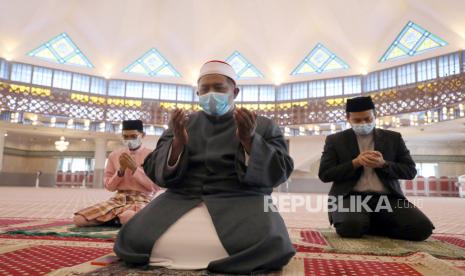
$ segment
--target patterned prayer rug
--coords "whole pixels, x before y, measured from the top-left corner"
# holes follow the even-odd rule
[[[300,251],[282,271],[265,274],[253,274],[256,275],[279,276],[312,276],[316,275],[320,276],[341,275],[389,275],[391,276],[428,275],[434,276],[439,275],[445,276],[460,275],[465,275],[465,271],[461,267],[465,262],[457,264],[438,259],[426,253],[417,253],[406,256],[397,257],[391,256],[379,256],[348,254],[322,253],[301,253]],[[219,276],[224,274],[217,274],[209,273],[204,270],[199,271],[171,270],[165,268],[143,267],[129,267],[121,262],[117,262],[106,266],[83,274],[83,265],[57,271],[62,274],[71,275],[102,276],[107,276],[114,275],[118,276],[129,275],[134,276],[141,275],[178,275],[199,276],[204,275]]]
[[[317,275],[321,276],[328,275],[387,275],[393,276],[398,275],[429,275],[433,276],[440,275],[444,276],[449,275],[465,275],[464,271],[460,269],[458,265],[434,257],[426,253],[416,253],[405,256],[380,256],[368,255],[346,254],[324,253],[298,253],[292,260],[290,264],[283,269],[283,275],[297,276],[298,275]]]
[[[16,235],[8,235],[2,234],[0,237],[0,275],[42,275],[66,267],[70,267],[87,262],[108,254],[112,252],[113,243],[96,239],[92,240],[79,238],[49,236],[51,237],[36,237]],[[93,269],[99,268],[95,266]]]
[[[435,234],[425,242],[411,242],[368,236],[363,239],[340,239],[332,229],[315,229],[289,228],[289,234],[298,253],[282,271],[268,274],[269,276],[336,275],[465,275],[465,235]],[[1,227],[7,232],[0,233],[0,275],[73,275],[216,275],[202,271],[176,271],[163,268],[142,267],[128,267],[120,261],[102,262],[108,256],[115,256],[112,251],[114,238],[119,228],[109,227],[97,227],[75,228],[69,221],[59,220],[34,220],[5,222]]]
[[[0,233],[4,233],[9,231],[22,230],[35,230],[47,227],[54,227],[58,226],[67,225],[72,222],[68,220],[44,219],[0,219]]]
[[[89,227],[76,227],[68,221],[42,221],[42,223],[35,225],[10,226],[2,232],[9,234],[17,234],[33,236],[44,236],[42,235],[50,236],[81,237],[111,239],[115,239],[120,227],[101,226]]]
[[[401,256],[417,252],[425,252],[436,257],[442,258],[461,259],[465,259],[465,236],[458,235],[452,236],[434,235],[425,241],[419,242],[398,240],[375,236],[367,236],[361,239],[340,238],[332,229],[315,230],[299,229],[289,229],[292,242],[297,246],[307,248],[308,253],[310,248],[317,249],[321,252],[336,253],[380,255],[393,256]],[[318,252],[318,251],[309,251],[311,252]]]
[[[33,219],[24,219],[6,218],[0,218],[0,227],[6,227],[12,225],[19,224],[31,221]]]
[[[109,266],[81,275],[90,276],[111,276],[135,275],[133,276],[139,275],[172,276],[228,276],[225,274],[221,274],[211,273],[205,270],[192,271],[180,270],[172,270],[164,268],[156,268],[152,267],[142,268],[132,268],[128,267],[121,262],[119,262]],[[287,275],[282,272],[275,272],[266,274],[260,273],[254,274],[252,275],[259,276],[278,276]],[[303,274],[299,274],[299,276],[305,275]]]

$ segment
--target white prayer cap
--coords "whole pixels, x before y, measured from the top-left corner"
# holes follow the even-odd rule
[[[200,69],[200,74],[198,80],[202,77],[206,75],[214,74],[218,74],[223,75],[230,78],[236,83],[236,74],[232,66],[229,64],[223,61],[215,60],[214,60],[206,62]]]

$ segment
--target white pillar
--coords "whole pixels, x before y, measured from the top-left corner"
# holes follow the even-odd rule
[[[96,138],[95,141],[95,148],[94,155],[95,161],[94,176],[94,180],[93,187],[98,188],[103,188],[104,186],[103,179],[105,166],[106,154],[106,139],[102,138]]]
[[[3,169],[3,160],[5,140],[5,134],[7,133],[6,130],[2,129],[0,129],[0,173]]]

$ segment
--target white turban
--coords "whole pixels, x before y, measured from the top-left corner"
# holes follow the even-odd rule
[[[198,80],[202,77],[206,75],[214,74],[218,74],[223,75],[230,78],[236,83],[236,74],[232,66],[229,64],[223,61],[215,60],[214,60],[206,62],[200,69],[200,74]]]

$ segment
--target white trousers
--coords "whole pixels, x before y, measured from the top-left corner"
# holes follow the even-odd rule
[[[211,261],[218,260],[229,256],[221,243],[206,205],[203,202],[185,214],[172,225],[160,237],[155,243],[152,249],[150,260],[150,265],[175,269],[184,269],[188,270],[197,269],[205,269]]]

